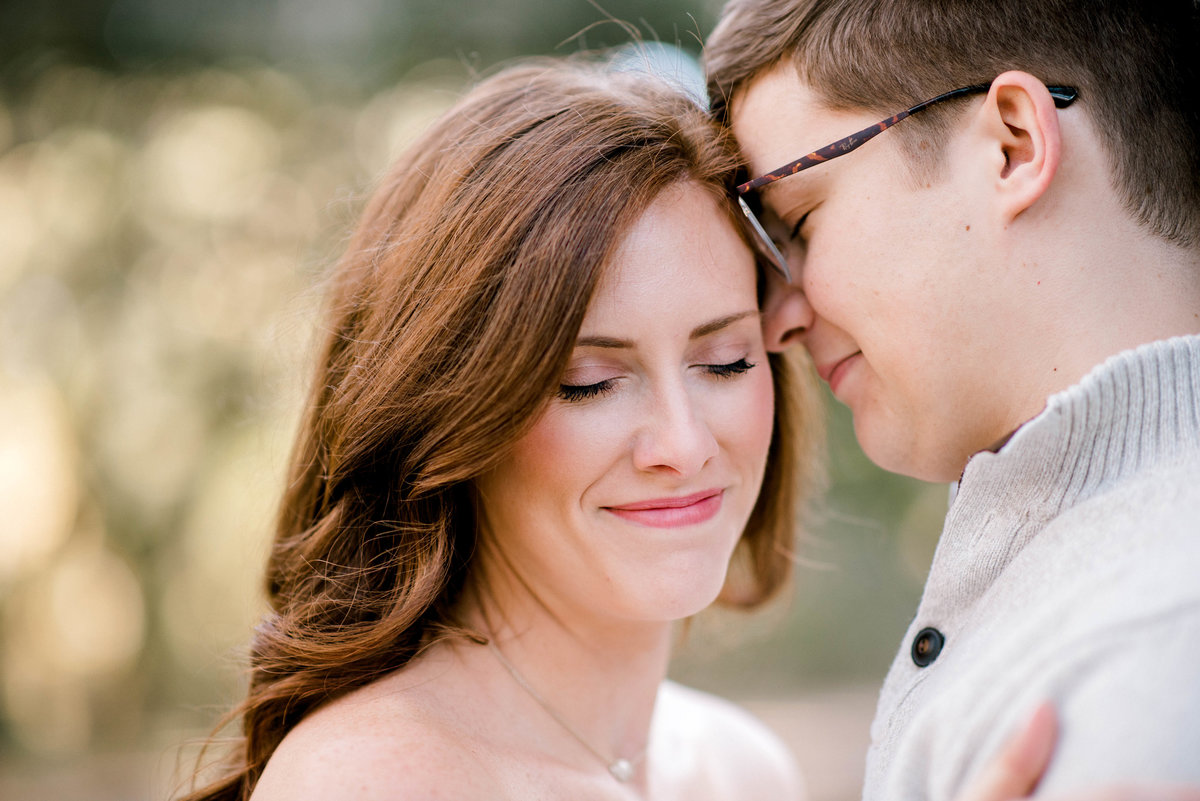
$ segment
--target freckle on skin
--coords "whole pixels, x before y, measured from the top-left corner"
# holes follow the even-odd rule
[[[965,224],[965,229],[966,231],[970,231],[971,227],[968,223],[966,226]]]

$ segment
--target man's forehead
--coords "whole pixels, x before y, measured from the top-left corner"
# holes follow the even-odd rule
[[[872,117],[869,113],[830,109],[789,63],[783,62],[759,74],[735,95],[730,106],[731,128],[748,163],[750,174],[757,176],[816,150],[863,127],[863,120]],[[788,183],[800,182],[801,176],[788,179]],[[769,197],[773,184],[765,188]]]

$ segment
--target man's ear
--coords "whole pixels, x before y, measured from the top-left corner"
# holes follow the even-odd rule
[[[1054,101],[1043,82],[1028,73],[1011,70],[1000,75],[993,81],[980,116],[986,134],[1004,158],[996,160],[997,171],[994,177],[1002,212],[1007,221],[1016,217],[1036,202],[1046,191],[1055,175],[1061,160],[1062,139],[1058,116]]]

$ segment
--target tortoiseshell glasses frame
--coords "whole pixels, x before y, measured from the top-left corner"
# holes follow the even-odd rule
[[[902,120],[940,102],[969,95],[987,92],[990,88],[991,83],[971,85],[947,92],[913,106],[862,130],[845,137],[767,173],[741,184],[736,187],[740,207],[748,219],[768,257],[779,262],[776,267],[790,281],[790,274],[785,260],[777,247],[767,234],[751,208],[742,196],[752,191],[791,175],[851,152],[863,144]],[[1078,97],[1078,89],[1069,86],[1049,85],[1047,89],[1059,109],[1067,107]]]

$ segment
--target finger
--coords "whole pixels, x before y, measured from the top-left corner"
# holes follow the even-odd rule
[[[1057,720],[1052,705],[1044,702],[1037,706],[1023,727],[1012,737],[956,801],[1002,801],[1025,797],[1033,791],[1049,763],[1054,747],[1057,734]]]

